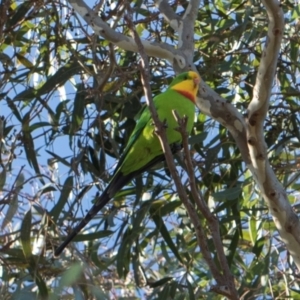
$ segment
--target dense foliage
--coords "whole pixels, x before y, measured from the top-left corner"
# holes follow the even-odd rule
[[[115,46],[103,38],[95,35],[87,24],[63,1],[36,2],[3,0],[0,4],[1,17],[0,22],[0,132],[1,246],[0,250],[2,299],[28,299],[34,299],[38,293],[42,298],[63,299],[138,299],[221,299],[220,295],[209,292],[214,281],[195,238],[194,229],[178,196],[167,168],[163,164],[137,178],[120,193],[76,239],[59,258],[53,259],[53,250],[92,205],[92,201],[104,188],[135,124],[135,117],[144,104],[143,92],[138,65],[139,55]],[[272,299],[300,297],[299,274],[277,232],[266,205],[231,136],[226,129],[215,120],[198,111],[190,143],[198,188],[211,210],[218,218],[221,236],[227,258],[239,295],[245,299]],[[245,114],[251,98],[268,26],[266,10],[260,1],[218,1],[201,1],[193,34],[195,41],[194,62],[198,71],[209,86]],[[300,7],[292,1],[285,1],[283,7],[286,25],[268,114],[264,127],[269,159],[275,173],[288,192],[291,205],[298,211],[298,150],[300,141],[299,90],[300,35],[299,30]],[[133,22],[141,38],[177,46],[178,36],[152,1],[131,1]],[[99,4],[101,18],[115,30],[129,36],[130,32],[125,16],[127,12],[123,2],[111,0]],[[152,95],[156,95],[167,86],[174,75],[173,66],[165,60],[151,55],[149,59]],[[182,154],[175,157],[187,195],[191,195]],[[170,1],[170,6],[179,16],[183,15],[189,1]],[[207,230],[209,250],[216,257],[215,249]],[[206,224],[199,214],[205,229]]]

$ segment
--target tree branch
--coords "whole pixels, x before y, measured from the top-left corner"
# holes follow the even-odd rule
[[[262,0],[267,11],[269,20],[268,31],[265,47],[263,51],[254,89],[253,94],[253,98],[249,105],[248,110],[247,137],[253,169],[253,175],[271,212],[273,219],[282,239],[293,258],[296,265],[300,270],[300,225],[298,217],[293,211],[284,188],[277,178],[268,161],[267,152],[264,136],[263,125],[268,109],[277,63],[284,27],[284,18],[280,3],[276,0]]]
[[[195,20],[197,19],[198,11],[200,3],[200,0],[190,0],[189,4],[184,14],[183,19],[182,25],[179,29],[178,48],[182,51],[186,52],[190,55],[194,53],[194,30]]]
[[[187,118],[180,118],[176,112],[173,113],[179,126],[178,131],[181,133],[187,171],[191,189],[192,196],[198,208],[204,217],[208,222],[209,227],[216,250],[218,256],[219,262],[223,272],[219,274],[219,278],[214,277],[217,281],[218,284],[210,289],[231,299],[239,299],[234,282],[234,278],[230,271],[227,260],[225,255],[220,233],[218,220],[210,211],[206,203],[198,190],[195,178],[194,168],[190,154],[188,140],[188,134],[186,130]],[[200,246],[202,253],[204,249],[209,251],[207,241],[207,237],[200,222],[199,223],[201,236],[201,239],[198,238],[198,243]],[[190,214],[196,217],[198,216],[194,208],[191,203],[188,201],[184,203]],[[202,255],[206,258],[207,256],[212,257],[209,252]],[[211,268],[210,263],[209,266]]]
[[[197,100],[197,106],[200,108],[201,112],[211,117],[220,123],[229,130],[237,145],[241,152],[242,157],[246,164],[251,166],[250,156],[247,142],[246,131],[246,123],[242,114],[230,103],[229,103],[223,98],[209,87],[205,82],[201,81],[199,89],[199,94]]]
[[[175,31],[178,31],[182,23],[182,19],[174,12],[172,8],[167,1],[168,0],[155,0],[155,4],[158,9],[165,19]]]
[[[134,39],[121,33],[115,31],[110,27],[88,6],[87,6],[83,0],[70,0],[69,2],[77,13],[91,26],[96,33],[117,46],[122,49],[129,51],[138,52],[138,48],[136,43]],[[166,59],[172,64],[176,62],[183,67],[185,66],[185,60],[178,52],[174,47],[166,43],[162,43],[152,42],[145,40],[141,41],[147,55],[156,57]]]
[[[269,100],[271,93],[282,35],[284,28],[284,19],[282,10],[277,0],[263,0],[269,18],[268,35],[258,72],[252,100],[248,108],[248,120],[245,121],[242,115],[230,104],[211,89],[203,82],[200,83],[199,96],[197,103],[202,112],[219,122],[230,131],[237,145],[241,152],[242,157],[253,176],[255,181],[259,187],[263,197],[269,208],[276,226],[282,239],[300,271],[300,223],[289,202],[285,190],[282,185],[278,180],[268,161],[263,129],[263,125],[269,105]]]

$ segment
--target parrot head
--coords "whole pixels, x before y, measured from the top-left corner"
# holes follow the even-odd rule
[[[169,87],[169,89],[171,89],[176,91],[184,96],[190,100],[194,103],[195,103],[200,81],[201,79],[199,75],[195,72],[194,71],[190,71],[188,72],[182,73],[175,77],[173,81],[171,83]]]

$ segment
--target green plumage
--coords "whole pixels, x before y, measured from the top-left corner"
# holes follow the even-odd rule
[[[67,245],[77,234],[108,202],[114,195],[134,178],[138,175],[150,168],[159,162],[165,159],[159,140],[154,130],[154,124],[148,107],[145,107],[131,135],[124,151],[115,170],[113,177],[109,184],[105,190],[95,203],[83,220],[76,226],[74,230],[56,250],[54,255],[58,256]],[[178,125],[171,111],[176,110],[180,117],[187,116],[188,118],[187,131],[191,132],[194,122],[195,106],[192,100],[185,96],[184,93],[180,93],[173,89],[179,84],[186,81],[191,82],[197,74],[193,72],[188,72],[180,75],[175,78],[167,90],[153,99],[158,116],[161,121],[166,121],[166,133],[169,145],[173,145],[182,141],[181,135],[176,129]],[[188,88],[195,87],[193,83],[186,86]],[[174,154],[177,150],[176,147],[171,149]],[[190,92],[193,96],[192,91],[186,90]],[[190,77],[192,73],[194,77]]]
[[[117,172],[121,172],[125,175],[131,172],[139,169],[154,158],[162,153],[162,149],[158,138],[154,131],[154,125],[148,107],[145,108],[133,132],[130,137],[129,141],[117,167]],[[166,120],[166,133],[169,144],[177,143],[181,141],[181,135],[178,131],[174,130],[178,125],[173,115],[172,110],[176,110],[180,117],[188,116],[188,122],[187,129],[189,133],[192,129],[194,121],[195,105],[189,100],[182,95],[171,89],[168,90],[154,98],[154,103],[159,119],[162,121]]]

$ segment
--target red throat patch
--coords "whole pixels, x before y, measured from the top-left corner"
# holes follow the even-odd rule
[[[195,97],[190,92],[182,90],[178,90],[174,89],[174,90],[182,95],[188,99],[193,103],[195,104]]]

